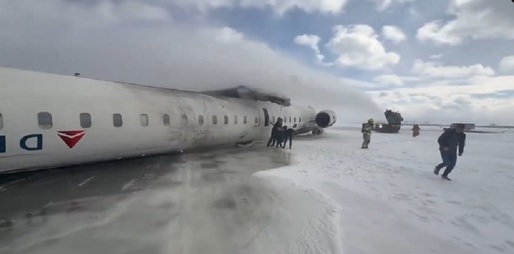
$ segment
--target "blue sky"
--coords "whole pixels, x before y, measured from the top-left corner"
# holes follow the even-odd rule
[[[0,0],[0,66],[69,74],[78,70],[92,77],[144,83],[188,89],[208,89],[221,84],[243,83],[290,95],[295,102],[333,108],[341,115],[356,121],[367,116],[380,117],[385,107],[400,110],[410,121],[466,121],[508,123],[514,124],[514,119],[505,118],[514,110],[514,51],[514,4],[508,0],[434,0],[430,1],[412,0],[132,0],[16,0]]]

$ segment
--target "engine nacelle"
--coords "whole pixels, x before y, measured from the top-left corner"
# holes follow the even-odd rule
[[[336,115],[333,111],[329,110],[323,110],[319,112],[318,112],[315,117],[315,122],[317,125],[318,126],[322,128],[326,128],[332,126],[336,121]]]

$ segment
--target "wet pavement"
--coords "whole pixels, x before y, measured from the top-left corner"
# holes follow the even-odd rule
[[[320,206],[315,199],[310,200],[289,190],[278,191],[269,181],[251,175],[256,172],[288,165],[291,159],[291,154],[280,149],[256,147],[216,149],[216,151],[178,155],[168,155],[96,164],[65,169],[51,170],[0,177],[0,218],[5,218],[0,227],[0,253],[6,253],[166,253],[270,253],[277,250],[271,243],[279,244],[280,235],[286,239],[299,239],[298,232],[287,233],[284,228],[300,231],[301,221],[306,221]],[[283,211],[289,209],[284,203],[302,201],[304,212],[293,219]],[[289,243],[281,249],[295,250]],[[267,242],[270,246],[263,246],[259,241]],[[268,231],[264,239],[261,231]],[[274,226],[281,227],[270,230]]]

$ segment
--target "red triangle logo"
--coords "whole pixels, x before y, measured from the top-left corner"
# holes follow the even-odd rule
[[[72,131],[58,131],[58,135],[70,149],[74,147],[82,138],[85,134],[85,131],[81,130],[74,130]]]

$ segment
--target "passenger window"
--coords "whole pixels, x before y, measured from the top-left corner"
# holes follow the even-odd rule
[[[149,125],[149,121],[148,116],[147,114],[141,114],[140,117],[140,122],[142,127],[147,127]]]
[[[237,124],[238,122],[238,120],[237,115],[234,115],[234,124]]]
[[[0,114],[0,130],[3,129],[3,117],[1,113]]]
[[[291,123],[292,121],[291,122],[291,117],[289,117],[289,121],[287,122]]]
[[[163,122],[164,126],[169,126],[170,124],[170,118],[168,114],[164,114],[163,117]]]
[[[283,119],[283,123],[286,123],[287,121],[287,117],[284,117]]]
[[[40,128],[44,129],[48,129],[52,128],[53,125],[52,116],[50,113],[46,112],[39,112],[38,115],[38,123]]]
[[[203,125],[204,123],[204,119],[202,115],[199,115],[198,119],[199,123],[199,125]]]
[[[81,113],[79,117],[80,121],[80,124],[82,128],[90,128],[92,126],[92,122],[91,115],[88,113]]]
[[[297,120],[295,116],[294,118],[294,122],[295,124]]]
[[[217,123],[217,117],[218,116],[214,115],[212,117],[212,122],[215,126]]]
[[[247,116],[244,116],[243,123],[243,124],[247,124]]]
[[[113,123],[114,127],[121,127],[123,124],[122,118],[121,114],[117,113],[116,113],[114,114],[113,115]]]
[[[258,117],[255,117],[255,124],[258,124]]]
[[[299,117],[299,121],[301,124],[301,117]]]
[[[183,114],[181,117],[182,126],[183,125],[187,125],[188,123],[188,118],[186,114]]]
[[[225,115],[224,118],[224,124],[227,125],[228,125],[229,120],[228,116]]]

